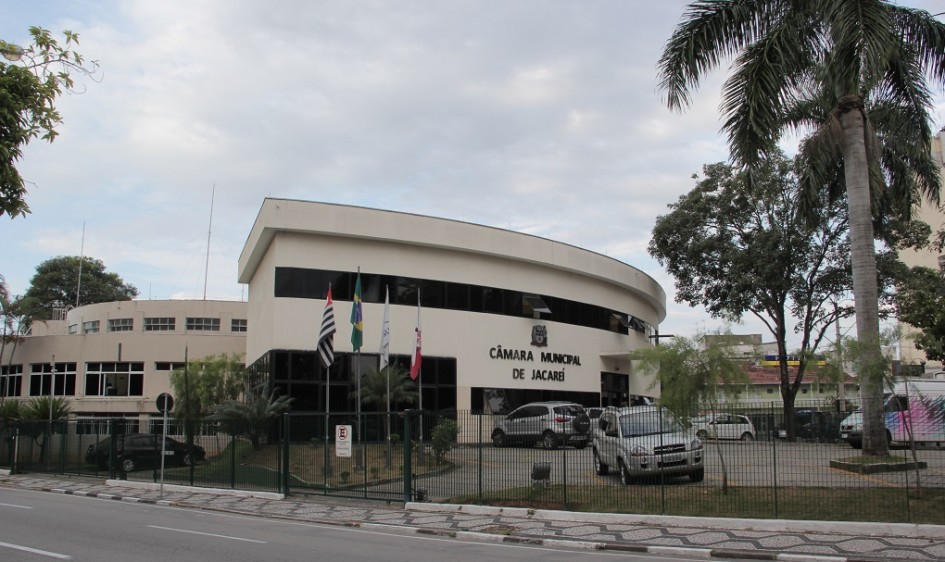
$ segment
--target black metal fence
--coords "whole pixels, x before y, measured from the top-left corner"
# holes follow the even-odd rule
[[[491,433],[503,416],[464,412],[428,412],[287,414],[266,428],[256,448],[247,437],[234,437],[215,424],[201,425],[194,442],[205,450],[205,459],[191,466],[165,466],[163,481],[201,486],[359,497],[386,500],[418,500],[601,512],[755,518],[895,522],[945,524],[945,443],[921,445],[914,450],[894,443],[890,458],[874,463],[842,438],[840,426],[854,406],[839,412],[836,403],[798,402],[794,422],[797,439],[788,439],[781,403],[741,405],[713,413],[712,418],[694,420],[693,432],[705,431],[702,453],[705,471],[702,480],[658,474],[624,483],[614,469],[602,476],[594,465],[594,446],[541,448],[537,435],[513,447],[494,447]],[[17,470],[102,475],[156,481],[161,477],[156,466],[125,474],[113,457],[104,465],[86,462],[88,446],[115,439],[121,428],[109,421],[91,434],[75,424],[37,424],[32,428],[4,429],[0,464]]]

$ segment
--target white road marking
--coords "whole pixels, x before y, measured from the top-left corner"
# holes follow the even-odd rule
[[[33,507],[29,506],[18,505],[14,504],[0,503],[0,507],[7,507],[25,509],[33,509]]]
[[[207,533],[193,531],[189,530],[148,525],[148,528],[184,533],[227,539],[256,543],[261,544],[266,544],[266,541],[263,541],[238,537]]]
[[[0,547],[4,547],[31,553],[52,558],[67,560],[67,559],[71,559],[71,556],[66,555],[32,548],[20,545],[2,542],[0,542]]]

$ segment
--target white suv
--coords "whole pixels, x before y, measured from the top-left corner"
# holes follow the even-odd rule
[[[750,441],[757,436],[752,422],[747,416],[723,413],[724,414],[711,414],[707,416],[692,419],[692,428],[701,439],[711,438],[716,439],[728,439]]]
[[[516,408],[503,419],[497,422],[491,435],[494,447],[502,447],[516,443],[532,445],[539,441],[546,449],[555,449],[561,444],[569,444],[579,449],[583,449],[587,445],[589,438],[590,421],[583,407],[578,404],[567,402],[535,402]]]
[[[704,454],[702,441],[684,428],[668,409],[652,406],[638,406],[604,411],[598,421],[598,428],[593,434],[593,455],[595,471],[599,476],[607,475],[612,467],[618,470],[622,484],[629,484],[637,477],[661,475],[673,476],[686,475],[695,483],[704,480]]]

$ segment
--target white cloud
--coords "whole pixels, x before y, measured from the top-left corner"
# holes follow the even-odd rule
[[[16,294],[25,290],[37,264],[55,255],[79,253],[86,224],[84,251],[138,287],[143,297],[203,296],[211,195],[215,189],[207,293],[209,298],[241,298],[245,289],[236,282],[236,261],[264,196],[275,196],[355,204],[463,220],[527,232],[594,250],[624,260],[659,280],[669,296],[666,330],[690,333],[717,325],[704,312],[672,303],[673,284],[646,252],[653,221],[692,186],[691,175],[707,163],[727,159],[726,143],[718,134],[721,72],[708,76],[686,113],[669,112],[658,95],[655,67],[663,45],[682,14],[685,2],[522,0],[507,2],[408,0],[395,2],[200,0],[59,1],[16,3],[0,22],[0,37],[25,42],[28,25],[79,32],[81,53],[101,63],[101,82],[82,81],[84,93],[61,97],[62,133],[53,145],[35,141],[25,151],[19,167],[30,182],[28,201],[34,213],[25,219],[0,220],[0,270]]]

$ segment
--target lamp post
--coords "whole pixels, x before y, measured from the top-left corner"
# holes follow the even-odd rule
[[[21,60],[24,53],[24,49],[18,45],[7,43],[0,41],[0,53],[6,60],[14,62]]]

